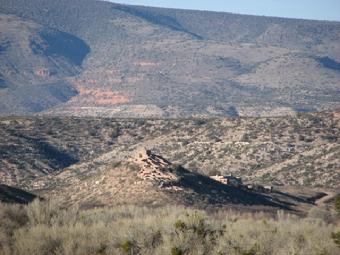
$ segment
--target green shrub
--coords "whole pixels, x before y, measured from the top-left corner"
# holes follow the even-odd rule
[[[181,220],[177,220],[174,225],[175,229],[179,231],[184,232],[187,228],[186,224]]]
[[[183,253],[181,249],[177,247],[173,247],[171,250],[171,255],[182,255]]]
[[[207,122],[207,120],[203,119],[195,119],[194,121],[194,125],[199,126],[205,125]]]
[[[134,252],[133,251],[135,247],[135,243],[129,240],[127,240],[123,242],[120,247],[121,247],[121,248],[126,254],[130,254]]]
[[[333,233],[332,233],[331,237],[332,235],[332,238],[339,248],[340,248],[340,230],[339,232]]]
[[[335,199],[334,206],[336,211],[339,216],[340,216],[340,195],[337,195]]]

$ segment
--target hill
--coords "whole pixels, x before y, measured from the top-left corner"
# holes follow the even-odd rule
[[[133,153],[118,162],[112,152],[104,154],[90,161],[74,165],[61,171],[50,174],[31,180],[24,180],[25,188],[33,191],[41,196],[56,200],[64,206],[73,206],[77,205],[84,209],[99,207],[130,205],[139,206],[156,207],[173,205],[198,208],[210,211],[215,211],[219,209],[229,209],[245,212],[262,212],[273,215],[280,209],[294,214],[305,215],[315,204],[320,198],[324,198],[327,194],[306,188],[294,189],[276,187],[273,191],[250,188],[244,183],[236,186],[219,181],[207,176],[192,172],[179,165],[173,164],[162,157],[144,149],[138,149]],[[324,206],[320,199],[320,207]],[[334,193],[328,196],[333,197]]]
[[[309,187],[330,188],[338,188],[340,184],[339,171],[339,113],[333,112],[302,114],[297,116],[273,118],[202,119],[179,119],[175,120],[90,118],[60,117],[3,117],[0,121],[0,181],[9,185],[30,189],[31,185],[38,178],[62,172],[66,169],[86,164],[94,171],[112,163],[105,163],[108,157],[116,164],[127,159],[131,152],[140,147],[145,147],[166,158],[170,161],[194,172],[209,176],[218,174],[225,175],[232,174],[246,181],[270,185],[301,185]],[[103,156],[103,161],[95,160]]]
[[[108,154],[99,157],[90,162],[77,165],[58,173],[39,178],[34,182],[33,187],[41,192],[50,196],[57,197],[68,205],[72,205],[79,204],[84,207],[88,207],[114,205],[123,205],[132,204],[142,206],[155,206],[177,204],[202,208],[207,208],[222,207],[228,205],[238,204],[242,207],[256,205],[260,208],[267,207],[289,208],[287,204],[270,201],[266,196],[246,191],[225,185],[202,175],[193,173],[182,167],[174,165],[160,156],[139,149],[134,155],[131,155],[125,160],[118,162],[110,158]],[[97,166],[93,172],[93,164]]]
[[[299,20],[241,15],[223,13],[130,6],[98,1],[83,0],[67,1],[37,0],[28,2],[21,0],[0,0],[1,31],[0,52],[0,114],[50,114],[86,116],[139,117],[235,116],[239,115],[260,116],[284,115],[293,113],[327,109],[339,108],[340,54],[340,22]]]

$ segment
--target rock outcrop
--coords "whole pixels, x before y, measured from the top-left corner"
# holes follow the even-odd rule
[[[173,185],[179,181],[179,177],[174,173],[172,173],[172,168],[175,166],[161,156],[153,154],[152,151],[144,148],[141,148],[136,151],[135,156],[130,160],[134,163],[138,164],[141,170],[139,172],[137,176],[144,180],[150,181],[157,184],[161,188],[175,188]]]

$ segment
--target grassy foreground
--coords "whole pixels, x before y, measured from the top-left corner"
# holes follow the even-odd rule
[[[0,204],[0,254],[27,254],[36,255],[65,254],[69,255],[104,254],[155,254],[184,255],[188,254],[263,255],[271,254],[280,255],[288,254],[295,255],[337,255],[340,251],[336,244],[340,245],[340,228],[334,224],[328,224],[321,220],[309,218],[301,219],[291,216],[278,213],[276,219],[270,219],[260,215],[238,215],[234,213],[219,212],[209,216],[205,212],[177,207],[152,208],[129,207],[125,206],[114,208],[80,210],[76,207],[67,209],[58,207],[58,203],[49,201],[45,202],[36,201],[27,206]]]

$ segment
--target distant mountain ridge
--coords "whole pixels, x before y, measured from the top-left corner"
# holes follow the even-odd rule
[[[46,114],[124,117],[170,117],[260,115],[285,115],[300,111],[310,111],[340,108],[340,22],[300,20],[202,11],[196,11],[124,5],[100,1],[84,0],[65,1],[37,0],[33,1],[15,0],[0,0],[0,115]]]

